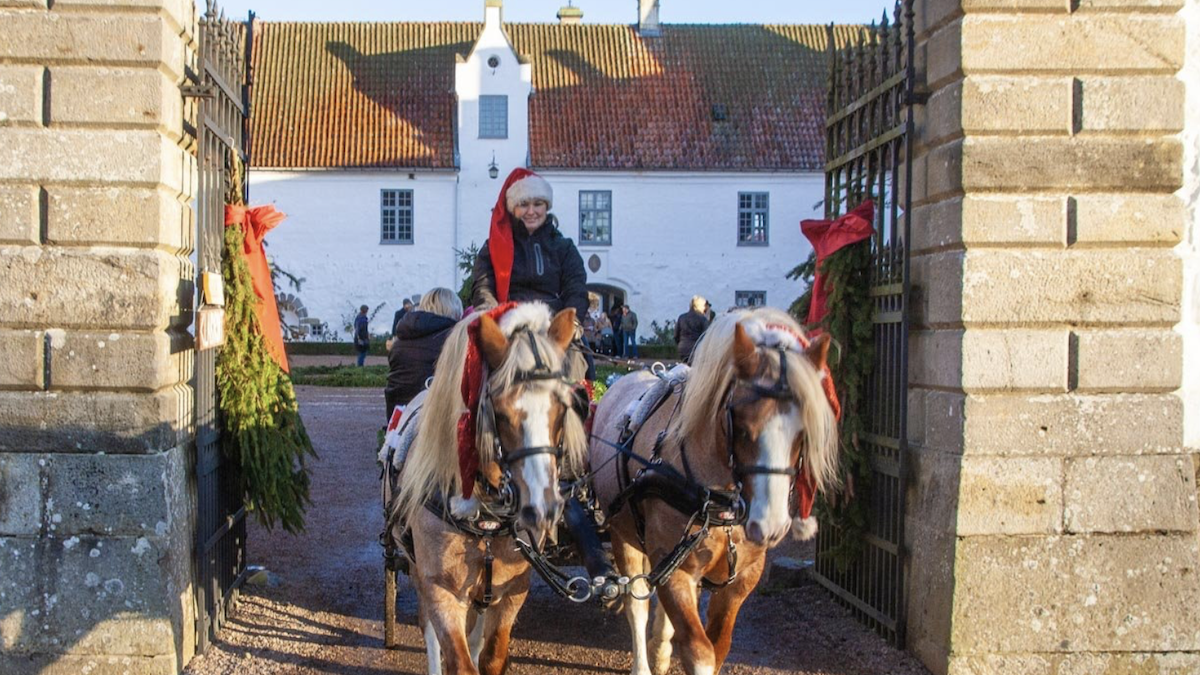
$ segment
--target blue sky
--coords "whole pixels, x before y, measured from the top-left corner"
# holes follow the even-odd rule
[[[261,20],[276,21],[482,21],[484,0],[277,0],[217,0],[230,18],[244,19],[248,10],[254,10]],[[665,23],[865,23],[879,19],[884,9],[893,7],[893,0],[660,0],[660,20]],[[573,0],[574,5],[584,11],[584,23],[635,23],[637,0]],[[506,0],[504,4],[504,20],[516,22],[556,22],[557,9],[567,4],[567,0]]]

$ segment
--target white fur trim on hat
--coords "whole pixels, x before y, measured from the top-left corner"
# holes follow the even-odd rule
[[[549,306],[539,301],[534,301],[517,305],[501,316],[498,323],[502,333],[509,339],[519,329],[524,328],[537,332],[545,332],[549,330],[552,320]]]
[[[535,175],[530,175],[513,183],[509,188],[506,194],[506,204],[509,211],[514,210],[515,206],[524,200],[541,199],[547,202],[547,208],[552,207],[553,193],[550,184],[542,177]]]
[[[806,518],[793,517],[792,532],[794,538],[800,541],[806,541],[811,539],[817,534],[818,528],[818,523],[816,517],[810,516]]]

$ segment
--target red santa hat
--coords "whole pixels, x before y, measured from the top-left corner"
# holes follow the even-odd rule
[[[509,291],[513,261],[513,240],[511,210],[514,205],[526,199],[542,199],[552,204],[552,191],[548,183],[544,179],[533,172],[523,168],[515,168],[509,175],[504,183],[493,208],[487,245],[495,276],[495,291],[498,302],[503,303],[507,301]]]

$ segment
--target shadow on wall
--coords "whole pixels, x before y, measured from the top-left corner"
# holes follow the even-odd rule
[[[0,429],[0,608],[0,672],[10,675],[47,672],[84,672],[133,659],[142,660],[157,672],[176,672],[195,650],[193,579],[194,506],[193,447],[176,443],[181,431],[165,423],[140,426],[136,419],[125,419],[126,428],[103,430],[66,424],[52,427],[7,425]],[[66,393],[48,398],[69,398]]]

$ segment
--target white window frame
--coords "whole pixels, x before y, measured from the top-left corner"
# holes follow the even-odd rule
[[[479,95],[479,119],[478,138],[483,139],[508,139],[508,95]]]
[[[612,190],[579,190],[579,236],[578,243],[582,246],[611,246],[613,237],[612,204]],[[589,214],[607,214],[607,239],[589,239],[585,237],[585,229],[588,225]],[[607,208],[601,209],[594,206],[585,208],[585,195],[597,196],[604,195],[607,200]]]
[[[410,189],[380,189],[380,245],[411,245],[415,243],[414,191]]]
[[[735,306],[741,308],[761,307],[766,305],[766,300],[767,292],[754,290],[739,290],[735,292]],[[760,300],[757,304],[752,301],[756,299]]]
[[[738,192],[737,246],[769,246],[769,192]],[[755,233],[761,229],[761,236]],[[757,218],[761,219],[760,223]]]

